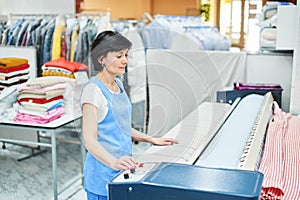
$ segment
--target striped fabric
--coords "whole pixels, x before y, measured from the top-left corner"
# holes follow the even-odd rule
[[[259,170],[264,174],[263,189],[262,187],[261,198],[263,200],[280,200],[293,200],[300,199],[300,128],[300,117],[294,116],[281,110],[276,102],[274,102],[274,114],[269,124],[266,139],[264,152]]]

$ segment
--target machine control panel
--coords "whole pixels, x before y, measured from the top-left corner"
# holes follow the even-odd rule
[[[137,167],[129,170],[125,170],[120,173],[113,181],[114,182],[136,182],[140,181],[150,172],[156,168],[157,163],[139,163]]]
[[[210,168],[192,165],[172,163],[163,162],[161,163],[145,163],[140,167],[137,166],[134,170],[126,170],[119,173],[114,180],[108,183],[109,197],[110,200],[151,200],[155,199],[172,200],[194,199],[225,200],[257,200],[259,199],[262,186],[263,174],[256,171],[218,168]]]

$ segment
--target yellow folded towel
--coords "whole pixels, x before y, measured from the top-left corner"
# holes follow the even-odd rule
[[[13,67],[22,65],[27,64],[28,64],[28,60],[23,58],[9,57],[5,58],[0,58],[0,69],[5,69]]]

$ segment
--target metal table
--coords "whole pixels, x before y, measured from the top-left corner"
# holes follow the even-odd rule
[[[57,166],[56,157],[57,159],[56,147],[57,131],[67,125],[74,125],[81,119],[81,115],[75,116],[66,114],[61,117],[49,123],[45,124],[22,124],[17,122],[5,120],[0,121],[0,127],[3,127],[15,129],[26,129],[38,131],[43,131],[48,133],[51,139],[51,143],[47,143],[38,141],[38,142],[25,141],[21,140],[11,139],[0,138],[0,142],[4,142],[25,145],[34,145],[51,148],[52,158],[52,163],[53,185],[53,196],[55,200],[58,200],[58,195],[74,184],[78,180],[82,179],[83,175],[82,173],[70,180],[68,184],[58,191],[57,180]],[[81,142],[82,164],[83,169],[83,163],[85,155],[85,148]]]

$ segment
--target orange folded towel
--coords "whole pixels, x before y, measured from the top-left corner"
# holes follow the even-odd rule
[[[86,71],[88,70],[88,66],[84,64],[77,62],[72,62],[64,59],[64,58],[60,58],[58,59],[54,59],[56,60],[49,61],[44,64],[46,68],[47,67],[59,67],[70,71],[74,73],[74,72],[81,71]]]

